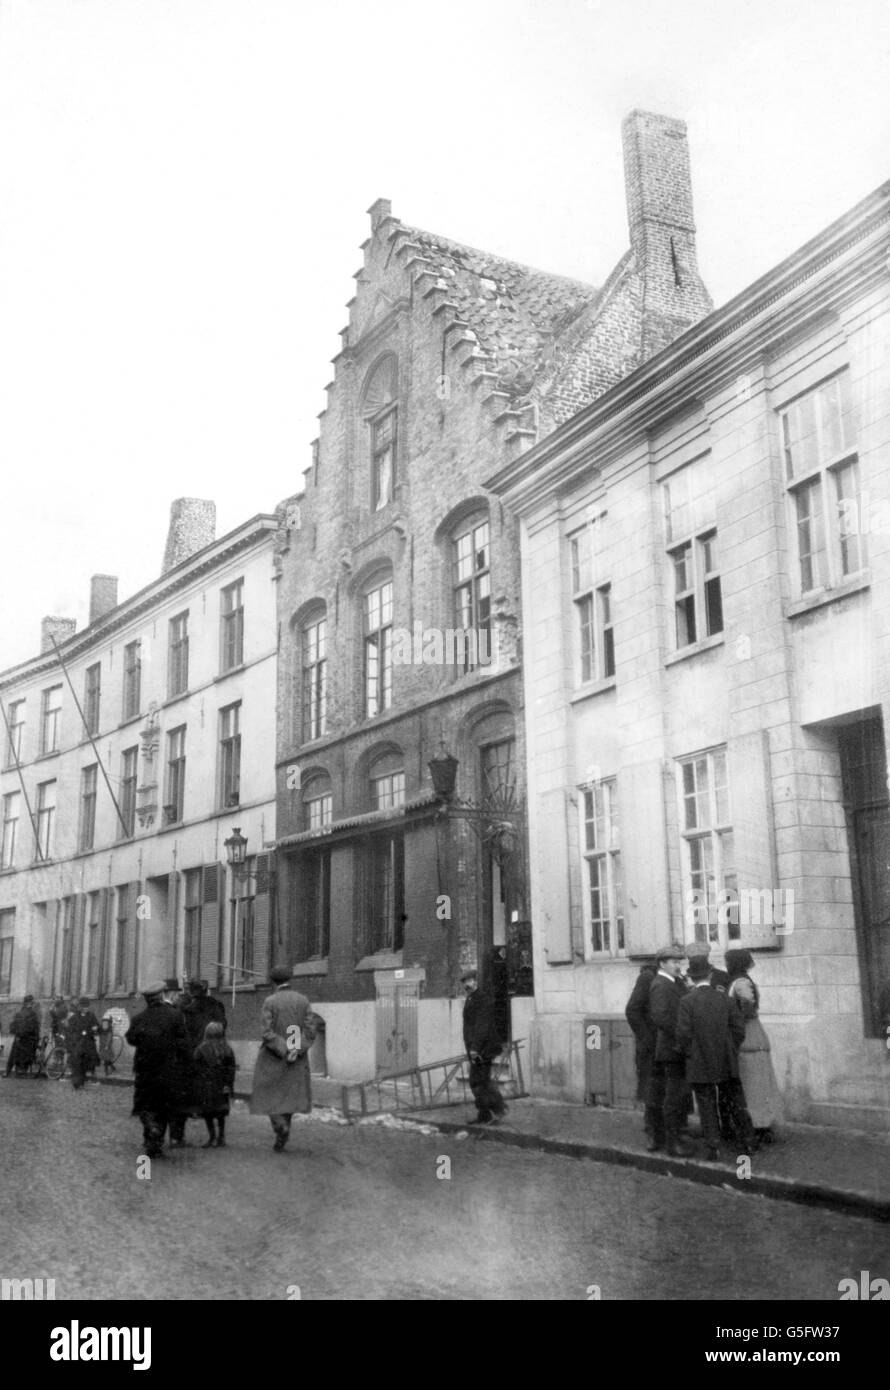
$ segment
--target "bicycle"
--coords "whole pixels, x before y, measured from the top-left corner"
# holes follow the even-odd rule
[[[49,1079],[62,1079],[65,1074],[67,1063],[67,1052],[59,1035],[41,1037],[33,1062],[35,1077],[45,1076]]]

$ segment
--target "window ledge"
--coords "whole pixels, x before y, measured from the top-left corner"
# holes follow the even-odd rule
[[[723,632],[713,635],[671,654],[665,658],[665,666],[673,665],[723,645],[725,640]]]
[[[616,677],[614,676],[582,684],[570,698],[570,703],[575,704],[608,691],[615,690],[617,683]]]
[[[302,962],[293,966],[293,977],[316,976],[326,976],[328,973],[328,960],[326,959],[313,960]]]
[[[403,951],[396,952],[382,952],[363,957],[354,968],[356,972],[367,971],[401,969],[403,962]]]
[[[119,722],[117,728],[122,729],[132,724],[139,722],[143,717],[142,712],[137,712],[136,714],[126,717]]]
[[[813,610],[870,588],[870,578],[867,574],[830,589],[823,589],[788,604],[785,609],[785,617],[789,619],[802,615]]]
[[[18,871],[15,865],[11,865],[1,868],[0,869],[0,877],[7,876],[15,873]]]
[[[247,663],[243,661],[238,664],[231,667],[213,678],[213,685],[227,679],[232,676],[244,671],[247,667]]]
[[[107,999],[128,999],[134,997],[142,997],[135,992],[125,989],[114,989],[106,992],[104,996]]]
[[[46,761],[61,756],[61,749],[53,749],[40,754],[34,759],[35,763]]]
[[[183,700],[187,699],[192,692],[188,688],[175,695],[170,696],[161,704],[160,708],[165,709]]]

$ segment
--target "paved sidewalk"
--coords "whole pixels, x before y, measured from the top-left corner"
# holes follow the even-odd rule
[[[497,1125],[471,1126],[476,1107],[470,1103],[414,1112],[399,1110],[399,1117],[434,1126],[446,1134],[466,1132],[478,1139],[625,1166],[733,1190],[890,1221],[890,1135],[787,1123],[777,1132],[776,1141],[751,1156],[750,1176],[739,1177],[738,1156],[725,1147],[720,1161],[705,1162],[701,1140],[696,1142],[697,1155],[686,1160],[646,1152],[641,1111],[610,1109],[526,1098],[510,1101],[506,1119]],[[343,1081],[312,1075],[313,1106],[341,1110]],[[236,1097],[245,1099],[250,1095],[252,1074],[242,1068],[236,1080]],[[107,1081],[112,1084],[132,1084],[132,1072],[121,1067]]]

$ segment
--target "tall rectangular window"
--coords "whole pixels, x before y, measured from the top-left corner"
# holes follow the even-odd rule
[[[370,835],[366,848],[364,908],[366,915],[365,954],[401,950],[404,943],[404,843],[402,831]]]
[[[86,669],[85,675],[83,712],[87,731],[93,736],[98,735],[100,722],[101,682],[101,663],[95,663]]]
[[[240,752],[241,746],[240,723],[240,702],[221,709],[219,717],[219,804],[222,809],[237,806],[240,800]]]
[[[601,554],[604,513],[569,537],[572,596],[575,619],[577,677],[581,683],[611,679],[615,674],[615,659],[611,593],[611,583],[603,582]]]
[[[54,855],[55,821],[57,784],[54,780],[39,784],[37,790],[37,859],[51,859]]]
[[[186,762],[185,745],[186,726],[181,726],[167,733],[167,757],[164,814],[164,824],[171,824],[182,821],[184,813],[184,795]]]
[[[138,639],[125,645],[124,650],[123,694],[122,718],[127,721],[139,715],[141,706],[141,643]]]
[[[188,620],[189,615],[188,610],[170,619],[168,631],[168,699],[184,693],[188,687],[188,665],[189,653]]]
[[[0,910],[0,995],[7,995],[11,994],[13,956],[15,931],[15,908]]]
[[[798,585],[802,595],[839,584],[863,572],[867,566],[868,497],[862,491],[846,371],[806,393],[780,412],[785,473],[796,541]]]
[[[298,945],[298,958],[302,960],[323,959],[328,956],[330,943],[330,905],[331,855],[328,849],[306,852],[299,860],[299,869],[303,891],[303,917],[301,939]]]
[[[619,955],[625,952],[625,937],[622,898],[620,851],[617,811],[616,782],[610,778],[582,790],[583,829],[584,833],[583,849],[587,878],[588,933],[586,943],[588,955]]]
[[[83,769],[81,774],[80,817],[78,840],[78,847],[81,852],[91,850],[94,844],[96,811],[98,766],[94,764]]]
[[[371,796],[371,810],[395,809],[403,805],[405,797],[405,776],[403,771],[397,771],[370,778]]]
[[[392,407],[371,422],[372,510],[380,510],[393,498],[395,473],[397,408]]]
[[[202,868],[185,871],[184,946],[183,966],[186,976],[190,979],[198,978],[200,973],[200,960],[202,913]]]
[[[393,586],[391,580],[386,580],[364,594],[365,713],[367,717],[373,717],[389,708],[392,702],[392,640]]]
[[[119,838],[131,838],[135,832],[136,793],[138,769],[138,747],[134,746],[123,751],[121,759],[120,799],[119,803],[124,825],[118,824]]]
[[[60,745],[62,690],[62,684],[43,690],[42,699],[41,728],[41,754],[47,754],[58,750]]]
[[[243,600],[243,579],[240,579],[222,589],[220,606],[221,646],[220,669],[225,672],[243,664],[244,615]]]
[[[62,900],[62,923],[59,988],[61,993],[67,996],[71,995],[74,987],[73,972],[77,900],[76,896],[68,896]]]
[[[718,748],[680,761],[680,775],[682,858],[688,921],[694,922],[695,939],[725,946],[740,938],[738,911],[733,912],[730,905],[737,900],[737,886],[725,748]]]
[[[98,891],[91,891],[87,897],[84,926],[83,986],[87,994],[95,994],[98,990],[99,951],[100,939],[100,908],[101,896]]]
[[[117,888],[116,895],[114,979],[116,989],[121,990],[128,987],[128,957],[130,941],[130,901],[131,891],[129,883]]]
[[[304,624],[302,632],[302,687],[303,741],[307,742],[324,736],[326,728],[327,663],[326,654],[326,616],[320,616]]]
[[[675,646],[678,650],[723,632],[724,625],[715,515],[715,496],[708,472],[708,458],[702,458],[678,470],[663,485],[663,494],[668,557],[672,572]]]
[[[318,795],[309,794],[304,797],[304,806],[305,826],[306,830],[319,830],[331,824],[332,818],[332,795],[330,791],[321,791]]]
[[[18,791],[4,795],[2,805],[2,842],[0,842],[0,869],[8,869],[14,867],[21,800],[21,795]]]
[[[488,520],[470,523],[455,536],[453,557],[455,630],[468,634],[472,639],[463,645],[460,664],[463,670],[469,670],[478,665],[488,665],[491,661],[491,588],[490,563],[490,530]]]
[[[10,703],[6,710],[7,722],[9,727],[6,743],[6,753],[5,766],[14,767],[21,761],[26,702],[22,699]]]

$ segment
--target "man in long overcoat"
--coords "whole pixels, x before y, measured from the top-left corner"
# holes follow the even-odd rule
[[[649,997],[650,1015],[656,1030],[655,1050],[650,1075],[646,1121],[651,1137],[647,1148],[652,1152],[665,1147],[669,1155],[688,1157],[694,1150],[680,1137],[687,1111],[688,1086],[685,1075],[685,1056],[676,1043],[675,1030],[680,1003],[686,993],[686,987],[680,978],[686,953],[684,948],[673,944],[662,948],[656,955],[657,972],[651,984]]]
[[[89,1006],[90,1000],[86,997],[82,997],[67,1022],[65,1037],[69,1064],[71,1068],[72,1088],[82,1090],[88,1073],[93,1074],[99,1062],[96,1040],[99,1030],[99,1021]]]
[[[184,1100],[182,1109],[170,1116],[170,1146],[175,1147],[188,1146],[185,1135],[187,1118],[202,1114],[202,1087],[199,1073],[193,1059],[195,1050],[204,1040],[206,1025],[211,1022],[221,1022],[224,1034],[227,1025],[224,1005],[208,993],[208,985],[206,981],[193,980],[177,998],[175,1006],[183,1016],[189,1038],[191,1060],[189,1066],[190,1078],[188,1088],[183,1092]]]
[[[479,991],[477,973],[472,969],[463,975],[461,981],[466,993],[463,1015],[463,1035],[469,1061],[469,1083],[477,1108],[477,1119],[472,1123],[485,1124],[493,1123],[505,1113],[506,1106],[497,1084],[491,1078],[492,1063],[497,1055],[502,1052],[504,1043],[496,1024],[494,1002],[490,995]]]
[[[40,1037],[40,1015],[34,1003],[33,995],[27,993],[23,1000],[22,1006],[14,1016],[10,1026],[10,1032],[13,1036],[5,1074],[9,1076],[14,1066],[16,1076],[25,1075],[34,1061]]]
[[[635,1040],[635,1060],[637,1076],[637,1099],[645,1103],[656,1040],[656,1029],[651,1019],[649,994],[656,972],[655,960],[646,960],[641,964],[640,971],[625,1009],[625,1016],[634,1034]]]
[[[271,980],[278,987],[263,1003],[261,1023],[261,1044],[254,1071],[253,1088],[250,1100],[250,1113],[268,1115],[275,1133],[274,1150],[281,1153],[288,1141],[293,1113],[309,1113],[311,1109],[311,1084],[308,1051],[314,1038],[310,1001],[291,986],[291,969],[277,966],[271,973]]]
[[[717,1087],[738,1076],[737,1050],[745,1036],[745,1024],[740,1011],[726,995],[712,986],[710,965],[705,957],[690,959],[689,974],[693,987],[680,1002],[675,1032],[676,1043],[686,1056],[686,1078],[695,1092],[708,1159],[718,1158],[720,1133],[717,1104]]]
[[[147,984],[142,991],[146,1001],[146,1009],[134,1018],[126,1034],[126,1041],[134,1047],[134,1101],[132,1113],[142,1121],[146,1155],[152,1158],[161,1155],[167,1126],[172,1116],[181,1112],[188,1100],[191,1074],[191,1052],[188,1035],[182,1013],[166,1001],[164,980]]]

